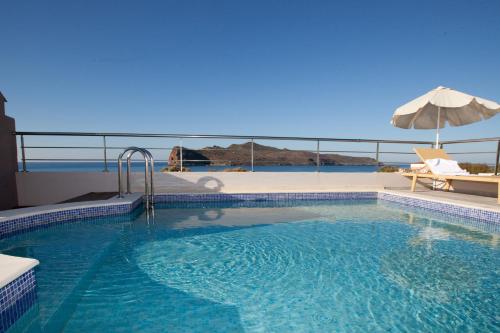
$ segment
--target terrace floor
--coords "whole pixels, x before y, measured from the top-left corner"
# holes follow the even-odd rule
[[[499,211],[500,213],[500,205],[497,201],[497,197],[491,197],[459,193],[452,192],[438,191],[427,189],[417,188],[416,192],[412,192],[408,189],[388,190],[384,190],[384,192],[398,194],[411,197],[433,200],[441,202],[458,204],[460,205],[477,208],[482,208],[490,210]]]

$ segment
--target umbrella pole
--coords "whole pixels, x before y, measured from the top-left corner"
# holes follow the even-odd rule
[[[439,149],[439,138],[440,120],[440,106],[438,106],[438,115],[437,119],[436,134],[436,142],[435,149]]]
[[[439,138],[440,120],[440,106],[438,106],[438,113],[436,129],[436,140],[435,149],[439,149]],[[434,179],[432,185],[434,191],[436,188],[436,182]]]

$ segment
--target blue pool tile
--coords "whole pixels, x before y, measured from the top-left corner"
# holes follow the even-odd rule
[[[25,232],[65,221],[81,219],[86,218],[103,216],[120,215],[129,213],[142,204],[142,200],[138,199],[131,203],[108,205],[100,206],[63,209],[58,211],[46,212],[41,212],[37,214],[33,214],[26,216],[0,221],[0,238],[21,232]]]
[[[377,192],[326,192],[304,193],[288,192],[290,193],[253,193],[249,194],[245,193],[240,193],[230,194],[224,193],[202,194],[159,194],[155,195],[155,202],[159,203],[178,202],[193,202],[234,201],[281,201],[304,200],[345,200],[368,199],[377,199]]]
[[[16,279],[0,289],[0,333],[6,332],[20,317],[32,307],[36,300],[36,287],[35,274],[33,268]]]
[[[463,217],[473,220],[470,222],[474,224],[474,220],[477,220],[490,223],[500,224],[500,212],[491,211],[478,208],[466,207],[453,204],[432,201],[418,198],[402,196],[388,193],[378,193],[378,199],[403,204],[408,206],[422,208],[459,217]]]
[[[240,193],[230,194],[226,193],[160,194],[155,195],[155,203],[187,202],[253,202],[261,201],[284,202],[299,200],[352,200],[377,199],[391,201],[436,211],[445,212],[458,216],[479,220],[500,223],[500,213],[477,208],[471,208],[419,199],[385,193],[369,192],[288,192],[284,193]],[[0,223],[0,238],[18,233],[25,232],[63,222],[93,217],[128,214],[142,204],[142,200],[138,199],[132,203],[80,208],[66,209],[59,211],[36,214],[7,220]]]

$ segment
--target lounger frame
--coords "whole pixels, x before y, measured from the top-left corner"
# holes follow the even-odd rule
[[[498,191],[497,197],[497,201],[500,205],[500,176],[477,176],[473,175],[469,176],[452,176],[438,175],[431,173],[433,172],[427,173],[409,172],[411,173],[402,173],[403,176],[412,178],[411,191],[415,192],[417,182],[418,178],[425,178],[445,182],[444,190],[449,191],[454,180],[487,183],[496,183]],[[437,158],[452,159],[443,149],[423,148],[414,148],[415,152],[424,163],[427,160]]]

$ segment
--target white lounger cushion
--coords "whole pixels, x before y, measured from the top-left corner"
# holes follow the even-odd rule
[[[413,170],[419,170],[427,166],[423,163],[413,163],[411,164],[410,165],[410,169]]]
[[[424,161],[429,168],[433,174],[440,175],[448,175],[452,176],[459,175],[469,175],[469,172],[460,168],[457,161],[444,159],[441,158],[431,159]]]

